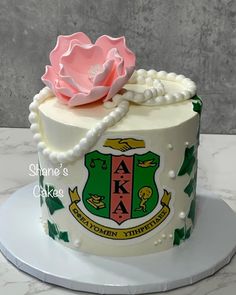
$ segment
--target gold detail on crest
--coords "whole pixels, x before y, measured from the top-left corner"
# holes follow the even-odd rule
[[[139,160],[138,166],[142,167],[143,168],[153,167],[157,165],[154,161],[153,159],[149,160],[141,161]]]
[[[127,240],[139,237],[157,228],[160,224],[166,220],[170,213],[169,203],[171,199],[171,193],[165,190],[160,202],[162,207],[152,218],[136,226],[131,227],[127,228],[114,228],[107,226],[101,224],[95,221],[90,218],[82,211],[78,205],[82,201],[76,186],[73,190],[69,188],[68,190],[71,200],[71,204],[69,205],[69,209],[72,214],[77,221],[85,228],[89,231],[101,237],[116,240]]]
[[[88,199],[87,200],[88,203],[96,209],[101,209],[106,207],[104,202],[102,201],[105,197],[104,196],[100,196],[95,194],[94,195],[90,194],[91,197]]]
[[[162,202],[166,204],[169,204],[171,197],[171,192],[168,192],[168,191],[164,189],[164,193],[162,197]]]
[[[144,140],[140,140],[132,138],[123,138],[109,139],[108,137],[104,143],[103,147],[110,147],[110,148],[124,152],[128,151],[132,149],[143,148],[145,148],[145,144]]]
[[[151,187],[150,187],[144,186],[146,187],[142,187],[139,191],[138,194],[140,199],[141,199],[140,203],[139,208],[134,209],[137,211],[143,210],[141,211],[145,212],[146,210],[146,204],[148,200],[152,197],[152,191]]]

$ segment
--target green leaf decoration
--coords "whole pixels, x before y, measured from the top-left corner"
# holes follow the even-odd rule
[[[201,114],[202,107],[200,103],[198,102],[200,101],[194,101],[192,102],[193,106],[193,110],[198,113]]]
[[[40,171],[39,178],[40,195],[40,206],[44,205],[43,204],[43,201],[42,190],[44,186],[44,175],[43,177],[41,167],[39,162],[38,161],[39,171]]]
[[[194,179],[191,179],[188,185],[185,187],[184,191],[190,198],[191,193],[192,194],[194,187],[194,183],[195,183]]]
[[[195,171],[194,177],[191,179],[190,180],[187,186],[185,187],[184,192],[190,197],[193,191],[196,192],[196,187],[197,175],[197,171]]]
[[[64,208],[64,206],[61,201],[56,195],[55,197],[55,188],[51,185],[45,185],[45,189],[47,193],[47,195],[45,199],[47,206],[51,215],[57,210]]]
[[[197,144],[199,147],[200,141],[200,121],[199,123],[197,135]]]
[[[52,223],[48,220],[48,232],[49,236],[55,240],[55,239],[62,240],[65,242],[69,242],[68,232],[63,231],[63,232],[58,230],[58,228],[56,224]]]
[[[64,241],[65,242],[69,242],[68,233],[66,232],[59,232],[59,239]]]
[[[186,231],[185,238],[186,239],[188,239],[190,237],[191,233],[191,227]]]
[[[188,219],[189,217],[192,221],[192,224],[194,224],[195,218],[196,201],[195,198],[194,198],[191,203],[188,215]]]
[[[39,170],[40,168],[39,182],[40,186],[43,187],[44,186],[43,181],[44,183],[44,176],[42,175],[42,171],[40,167]]]
[[[196,95],[192,98],[193,110],[193,111],[197,112],[200,116],[202,111],[202,106],[203,104],[201,98]]]
[[[51,223],[48,219],[48,230],[49,236],[55,240],[56,237],[58,236],[59,232],[57,227],[56,224]]]
[[[40,190],[40,204],[41,208],[43,204],[43,198],[41,192],[41,187]]]
[[[180,229],[175,229],[174,234],[174,240],[173,244],[176,245],[180,245],[182,239],[183,241],[185,233],[184,231],[184,227]]]
[[[180,169],[178,173],[178,176],[181,176],[187,173],[189,175],[191,174],[193,167],[195,163],[194,148],[194,146],[190,147],[191,148],[186,147],[185,151],[184,160]]]
[[[191,234],[191,226],[190,228],[186,230],[186,228],[184,227],[180,229],[175,229],[174,234],[173,246],[174,245],[180,245],[181,242],[189,238]]]

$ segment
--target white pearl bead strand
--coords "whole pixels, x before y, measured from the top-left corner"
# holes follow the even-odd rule
[[[70,149],[66,151],[62,152],[51,150],[44,141],[39,127],[38,108],[43,101],[54,96],[53,92],[47,87],[43,88],[39,93],[35,95],[33,101],[29,107],[30,112],[29,119],[31,124],[30,128],[34,134],[33,138],[37,143],[38,150],[45,156],[49,158],[52,163],[67,163],[72,162],[84,156],[97,142],[103,133],[110,127],[114,125],[118,122],[128,113],[130,102],[141,105],[154,106],[164,105],[186,100],[194,96],[196,92],[196,86],[194,82],[182,75],[178,75],[174,73],[167,73],[163,71],[158,72],[154,70],[147,71],[143,69],[134,72],[128,83],[133,85],[134,83],[144,85],[146,88],[143,93],[128,90],[123,94],[118,94],[113,97],[112,101],[105,102],[104,105],[107,108],[112,108],[116,107],[110,114],[106,116],[91,129],[87,133],[84,138],[81,139],[80,142]],[[160,80],[173,81],[182,84],[184,90],[181,92],[173,94],[165,94],[165,90],[163,84]]]

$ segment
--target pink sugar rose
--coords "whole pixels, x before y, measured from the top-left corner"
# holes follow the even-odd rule
[[[42,81],[46,84],[63,103],[67,104],[71,107],[91,103],[103,98],[106,101],[112,98],[127,82],[133,73],[135,66],[135,56],[133,52],[126,47],[125,37],[114,38],[104,35],[98,38],[94,45],[84,33],[79,32],[66,36],[59,36],[55,47],[50,54],[50,59],[51,65],[47,66],[45,73],[42,77]]]

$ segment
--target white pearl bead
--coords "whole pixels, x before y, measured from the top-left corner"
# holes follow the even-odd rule
[[[43,142],[39,142],[37,146],[40,151],[44,150],[46,147],[45,143]]]
[[[142,93],[137,93],[135,96],[134,101],[137,103],[142,103],[143,102],[145,97],[144,96]]]
[[[37,123],[32,123],[34,124],[31,124],[30,128],[33,133],[38,132],[39,132],[39,127]]]
[[[157,240],[156,242],[155,240],[154,245],[157,246],[158,244]]]
[[[58,162],[63,163],[65,163],[67,159],[66,158],[66,153],[62,152],[60,152],[59,154],[58,152],[57,158]]]
[[[156,75],[156,71],[153,69],[149,70],[148,69],[147,74],[148,76],[154,78]]]
[[[105,129],[107,129],[110,125],[110,124],[109,120],[106,119],[105,121],[103,118],[102,123]],[[93,141],[93,138],[95,135],[93,137],[91,136],[88,137],[87,134],[88,134],[87,132],[86,137],[87,139],[91,141],[92,139]]]
[[[175,80],[177,75],[175,74],[177,73],[170,72],[172,73],[168,73],[166,77],[167,77],[168,80]]]
[[[173,145],[172,144],[168,144],[168,146],[167,146],[169,150],[173,150]]]
[[[167,75],[167,72],[165,71],[161,71],[157,72],[157,77],[161,79],[165,79]]]
[[[146,76],[147,74],[146,70],[142,69],[138,69],[140,70],[137,70],[137,74],[142,76]]]
[[[174,96],[170,94],[166,94],[168,95],[165,95],[166,103],[170,104],[174,102]]]
[[[92,136],[93,138],[95,134],[95,130],[93,128],[91,129],[86,133],[86,137],[92,138]],[[109,121],[109,119],[110,118],[106,117],[102,120],[105,122],[105,121]]]
[[[36,94],[33,99],[35,103],[36,102],[38,101],[40,96],[38,95],[40,94]]]
[[[145,84],[145,77],[141,76],[138,76],[137,79],[138,84]]]
[[[129,100],[132,99],[133,99],[134,95],[134,92],[130,91],[127,91],[124,95],[125,98]]]
[[[156,88],[151,88],[150,90],[152,91],[153,97],[156,97],[158,93]]]
[[[80,147],[80,145],[78,144],[76,145],[75,145],[73,149],[73,153],[74,153],[76,157],[80,157],[82,154]]]
[[[165,104],[165,100],[164,96],[159,96],[155,98],[155,102],[157,105],[161,105]]]
[[[162,234],[162,238],[165,239],[166,239],[166,235],[164,234]]]
[[[76,158],[75,157],[74,153],[72,149],[68,150],[65,154],[66,159],[70,161],[72,161]]]
[[[57,153],[55,152],[51,152],[53,153],[50,153],[49,157],[50,161],[52,161],[54,163],[58,162],[57,161]]]
[[[115,111],[117,116],[121,116],[122,117],[125,112],[123,106],[124,108],[124,104],[123,103],[117,107]]]
[[[191,96],[191,95],[190,91],[186,90],[185,89],[182,93],[182,95],[183,95],[185,99],[189,99]]]
[[[40,104],[45,100],[48,98],[44,95],[43,96],[41,92],[37,100],[37,102]]]
[[[148,76],[145,80],[145,81],[148,86],[152,86],[153,84],[153,79],[149,77]]]
[[[115,111],[111,112],[108,116],[112,127],[116,122],[116,116],[114,112]]]
[[[30,104],[29,109],[31,112],[33,111],[36,111],[38,107],[38,105],[37,101],[34,101]]]
[[[182,100],[183,96],[181,93],[176,93],[175,95],[174,93],[175,99],[177,102]]]
[[[82,138],[80,141],[79,145],[81,150],[83,150],[83,151],[87,149],[87,145],[88,143],[86,138]]]
[[[35,133],[37,134],[34,134],[33,139],[37,142],[43,141],[42,140],[42,138],[40,134],[39,133]]]
[[[192,86],[188,88],[189,93],[190,92],[192,98],[196,93],[196,87],[192,87]]]
[[[189,85],[190,82],[191,84],[191,80],[188,78],[184,78],[182,81],[182,83],[186,84],[184,85]]]
[[[52,91],[49,89],[51,88],[45,87],[40,91],[40,95],[48,97],[48,96],[52,95]]]
[[[146,99],[151,99],[152,97],[152,91],[150,89],[146,89],[144,92],[144,95]]]
[[[160,86],[161,85],[159,80],[155,79],[153,82],[153,86],[156,88],[159,88]]]
[[[81,241],[78,239],[77,238],[74,242],[74,246],[77,248],[79,248],[81,244]]]
[[[169,234],[169,238],[172,239],[173,237],[173,235],[171,234]]]
[[[33,112],[30,113],[28,118],[31,124],[35,123],[37,120],[37,114]]]
[[[176,77],[176,81],[181,81],[186,78],[185,77],[184,75],[177,75]]]
[[[172,170],[171,169],[168,173],[168,176],[173,179],[177,176],[176,175],[174,171]]]
[[[185,219],[186,217],[186,216],[185,212],[180,212],[179,217],[181,219]]]
[[[50,152],[51,151],[47,148],[42,151],[42,152],[44,156],[49,156]]]
[[[159,94],[159,95],[164,96],[165,95],[165,91],[164,88],[160,89]]]
[[[112,101],[108,101],[104,102],[103,106],[107,109],[110,109],[115,107],[115,103]]]

